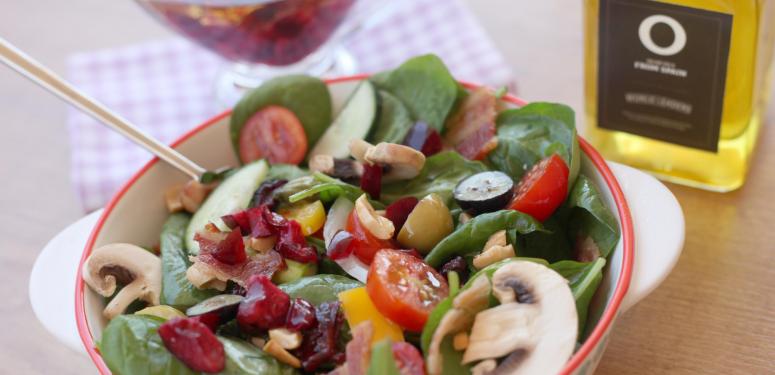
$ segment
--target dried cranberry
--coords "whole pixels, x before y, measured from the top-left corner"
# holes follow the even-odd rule
[[[280,229],[276,246],[276,250],[285,258],[304,263],[317,262],[317,252],[315,248],[307,244],[306,240],[302,234],[301,227],[296,221],[292,220]]]
[[[233,214],[225,215],[221,217],[222,220],[227,227],[233,230],[236,228],[240,229],[242,234],[246,235],[250,234],[251,229],[250,222],[247,211],[241,211]]]
[[[301,347],[295,351],[298,357],[302,359],[302,365],[305,370],[309,372],[313,372],[322,365],[335,359],[341,360],[343,357],[337,354],[344,351],[338,345],[338,341],[340,330],[344,320],[343,315],[340,310],[340,303],[335,301],[333,302],[325,302],[319,305],[316,310],[316,314],[317,324],[312,328],[304,333],[304,338]]]
[[[457,256],[442,265],[440,272],[445,278],[448,277],[448,273],[451,271],[455,271],[458,275],[462,283],[467,279],[469,271],[468,266],[465,260],[461,256]]]
[[[441,151],[442,147],[442,139],[437,131],[424,122],[417,122],[409,131],[404,140],[403,144],[422,152],[426,156],[431,156]]]
[[[221,318],[219,312],[212,312],[189,318],[194,319],[202,323],[207,326],[210,330],[214,332],[221,323]]]
[[[276,213],[271,211],[267,205],[264,205],[252,208],[247,211],[247,213],[251,229],[251,237],[261,238],[268,237],[276,234],[287,222],[283,217]]]
[[[406,221],[410,213],[419,202],[417,198],[413,197],[404,197],[392,203],[386,207],[385,216],[393,222],[395,229],[396,227],[395,234],[396,236]]]
[[[239,325],[249,331],[266,330],[282,326],[285,322],[286,317],[290,304],[290,297],[275,285],[271,281],[268,276],[259,275],[251,278],[247,284],[247,291],[245,300],[241,302],[238,309],[237,318]]]
[[[382,171],[382,166],[377,164],[371,164],[365,163],[363,167],[363,172],[360,183],[360,187],[364,192],[368,193],[371,198],[376,200],[380,198],[381,190]]]
[[[344,230],[339,230],[333,237],[328,247],[327,254],[328,257],[333,260],[344,259],[351,255],[353,250],[351,246],[350,246],[353,239],[352,234]]]
[[[197,319],[191,318],[175,318],[164,323],[159,327],[158,332],[166,348],[176,357],[192,370],[210,373],[216,373],[222,371],[225,366],[225,354],[223,345],[209,328]]]
[[[420,150],[426,157],[431,156],[440,152],[443,146],[441,137],[436,129],[431,129],[425,142]]]
[[[290,305],[286,319],[285,327],[292,330],[301,331],[313,327],[316,323],[315,307],[306,300],[299,298],[295,298]]]
[[[424,362],[422,355],[416,347],[406,342],[396,342],[392,344],[392,352],[397,366],[401,375],[425,375]]]
[[[226,264],[233,265],[240,264],[246,261],[247,257],[241,232],[236,229],[228,234],[226,238],[220,244],[212,255],[218,260]]]
[[[236,230],[226,233],[214,233],[206,231],[196,233],[195,239],[199,244],[202,253],[211,255],[218,261],[228,265],[235,265],[243,263],[248,259],[245,251],[243,239],[240,231]]]
[[[274,191],[286,184],[289,181],[282,179],[271,179],[263,182],[256,191],[253,198],[252,202],[252,206],[262,206],[264,205],[270,208],[274,208],[276,202],[274,198]]]

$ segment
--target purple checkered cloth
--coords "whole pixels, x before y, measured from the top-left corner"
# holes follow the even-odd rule
[[[214,81],[218,71],[227,63],[217,56],[183,39],[172,39],[73,55],[68,61],[69,78],[72,83],[163,142],[169,142],[222,110],[214,97]],[[507,64],[469,10],[458,0],[413,0],[404,2],[388,16],[348,40],[344,46],[355,56],[360,71],[368,73],[393,68],[408,58],[419,54],[434,53],[442,58],[457,78],[499,87],[506,85],[513,88],[513,76]],[[71,108],[67,118],[72,156],[71,177],[84,210],[90,211],[103,206],[121,185],[137,170],[152,157],[148,152]]]

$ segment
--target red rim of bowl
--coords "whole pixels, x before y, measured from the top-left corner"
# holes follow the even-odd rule
[[[621,222],[623,247],[622,268],[611,300],[597,324],[582,346],[575,352],[561,372],[562,375],[569,374],[576,370],[598,344],[616,317],[621,303],[628,289],[632,275],[634,236],[629,208],[619,184],[603,158],[587,141],[579,136],[579,146],[603,177],[614,198]],[[152,167],[160,160],[155,157],[136,173],[110,200],[90,235],[81,258],[77,274],[75,300],[75,310],[78,332],[88,354],[102,375],[111,373],[98,351],[95,345],[86,317],[84,305],[84,284],[81,271],[84,263],[90,254],[98,236],[106,220],[127,191]],[[227,110],[191,130],[172,143],[172,147],[176,147],[201,131],[230,115],[231,111]],[[354,75],[324,81],[329,84],[366,79],[369,75]],[[528,102],[507,93],[502,99],[519,106],[524,106]],[[480,86],[471,83],[461,82],[465,87],[470,89]]]

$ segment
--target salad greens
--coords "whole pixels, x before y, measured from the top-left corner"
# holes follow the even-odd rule
[[[613,214],[605,204],[596,186],[585,175],[580,175],[573,187],[568,197],[568,205],[572,210],[568,223],[570,240],[574,240],[588,236],[592,238],[600,250],[600,256],[607,258],[618,242],[620,234],[618,223]]]
[[[576,301],[577,312],[579,319],[579,334],[583,333],[585,328],[587,317],[589,304],[602,279],[602,270],[606,263],[605,258],[598,258],[594,261],[586,263],[569,260],[559,261],[548,266],[569,280],[571,290]]]
[[[382,201],[389,203],[406,196],[412,196],[420,199],[432,193],[438,194],[449,206],[453,204],[452,193],[456,185],[463,179],[473,174],[486,171],[487,167],[480,162],[465,159],[455,151],[445,151],[428,157],[423,168],[418,176],[408,181],[401,181],[384,185],[382,189]]]
[[[251,116],[266,106],[275,105],[285,107],[295,114],[301,123],[307,136],[307,142],[313,145],[322,135],[331,122],[332,117],[331,98],[326,84],[318,78],[302,75],[290,75],[272,78],[247,94],[236,104],[231,115],[230,126],[231,139],[235,150],[238,154],[240,131]]]
[[[401,101],[387,91],[379,90],[378,93],[380,100],[380,114],[369,138],[372,143],[386,142],[393,143],[401,143],[404,139],[411,128],[414,124],[412,117],[408,110]]]
[[[393,353],[390,340],[383,340],[373,345],[371,352],[372,354],[370,364],[366,373],[368,375],[401,375],[393,357]]]
[[[473,218],[461,226],[435,246],[425,258],[426,263],[435,267],[441,266],[444,262],[456,256],[462,256],[466,258],[470,258],[479,253],[491,235],[501,230],[514,231],[521,235],[544,230],[542,225],[530,216],[521,212],[513,210],[502,210],[494,212],[482,214]],[[520,252],[519,248],[515,247],[516,251]]]
[[[186,277],[186,271],[191,265],[184,243],[185,232],[190,220],[190,215],[185,213],[174,213],[168,218],[162,229],[160,245],[162,268],[162,293],[160,297],[161,304],[169,305],[179,309],[184,309],[202,301],[217,294],[217,291],[198,289],[191,284]]]
[[[337,301],[337,295],[343,291],[363,286],[359,281],[344,276],[321,274],[313,276],[304,277],[296,281],[280,285],[280,288],[293,298],[302,298],[315,305],[319,305],[324,302]]]
[[[502,111],[497,118],[498,134],[498,146],[488,157],[489,162],[497,169],[510,175],[514,180],[518,181],[528,169],[538,161],[555,153],[562,157],[569,167],[569,187],[574,182],[579,172],[580,164],[580,151],[575,126],[574,114],[573,110],[563,104],[545,103],[531,103],[521,108]]]
[[[424,55],[410,59],[394,70],[389,72],[373,76],[371,80],[379,88],[392,94],[406,106],[414,120],[426,122],[430,126],[442,133],[443,127],[458,98],[458,84],[452,76],[442,61],[436,55]]]

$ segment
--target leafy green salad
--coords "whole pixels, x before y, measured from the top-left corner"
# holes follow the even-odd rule
[[[341,109],[334,110],[328,84],[317,78],[299,75],[277,77],[252,90],[234,107],[230,120],[230,136],[241,166],[205,173],[202,177],[159,193],[170,213],[157,244],[114,243],[94,249],[81,270],[86,285],[106,299],[103,315],[109,320],[96,344],[104,361],[114,374],[393,374],[411,375],[470,374],[556,374],[586,336],[588,306],[602,279],[603,270],[620,237],[619,224],[592,180],[580,170],[581,157],[572,109],[557,103],[532,103],[516,109],[506,106],[495,91],[485,87],[467,88],[456,82],[438,56],[426,55],[413,58],[396,68],[356,82]]]

